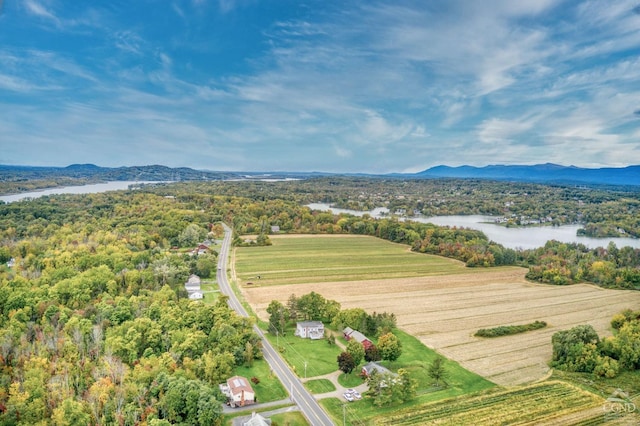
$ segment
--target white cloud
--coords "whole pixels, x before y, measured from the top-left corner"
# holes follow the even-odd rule
[[[49,10],[41,4],[34,0],[24,0],[24,5],[29,13],[36,16],[50,20],[57,24],[60,24],[60,20]]]
[[[478,139],[485,144],[491,144],[513,142],[515,137],[533,129],[533,121],[526,121],[508,120],[495,118],[491,118],[482,122],[477,128]]]

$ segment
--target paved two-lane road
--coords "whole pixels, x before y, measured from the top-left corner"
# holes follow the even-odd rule
[[[316,426],[328,426],[334,424],[332,420],[320,406],[313,396],[308,392],[299,379],[289,368],[266,338],[261,330],[255,325],[254,329],[261,338],[263,346],[263,354],[265,359],[284,386],[286,387],[292,399],[298,406],[311,425]],[[225,234],[219,255],[217,278],[218,283],[221,292],[229,297],[229,306],[244,317],[249,315],[242,305],[233,291],[228,281],[226,272],[231,244],[231,240],[232,230],[224,224]]]

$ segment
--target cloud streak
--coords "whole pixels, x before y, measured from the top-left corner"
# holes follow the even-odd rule
[[[0,109],[11,112],[0,117],[3,139],[26,147],[10,154],[5,162],[64,165],[68,162],[94,162],[113,166],[140,163],[159,163],[224,170],[307,170],[383,172],[419,170],[438,164],[536,163],[549,161],[586,166],[640,164],[636,143],[640,125],[640,63],[635,52],[640,42],[640,17],[633,1],[587,1],[577,4],[553,0],[467,2],[463,1],[381,1],[327,2],[322,8],[291,2],[273,4],[251,1],[173,1],[148,10],[136,3],[97,7],[63,5],[27,0],[21,9],[11,10],[11,25],[0,48]],[[67,146],[74,159],[47,154],[46,141],[53,146]],[[50,43],[51,31],[56,31],[57,43]]]

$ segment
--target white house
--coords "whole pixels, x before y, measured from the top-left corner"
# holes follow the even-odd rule
[[[188,279],[184,286],[188,294],[190,299],[193,299],[192,294],[196,293],[200,293],[200,296],[202,296],[201,287],[201,281],[199,275],[191,274]],[[202,297],[194,297],[198,299],[202,299]]]
[[[230,407],[241,407],[246,405],[255,404],[255,394],[247,378],[240,376],[233,376],[226,381],[226,384],[220,384],[219,386],[222,393],[227,396]]]
[[[324,324],[320,321],[304,321],[302,322],[298,322],[296,327],[295,336],[303,338],[308,338],[313,340],[322,339],[324,336]]]

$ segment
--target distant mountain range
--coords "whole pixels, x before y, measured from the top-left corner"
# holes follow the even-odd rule
[[[604,168],[590,169],[546,163],[537,165],[491,165],[483,167],[466,166],[452,167],[442,165],[430,168],[419,173],[409,174],[394,173],[385,175],[308,172],[225,172],[197,170],[185,167],[175,168],[160,165],[138,166],[113,168],[103,167],[92,164],[76,164],[65,167],[41,167],[0,165],[0,181],[33,180],[60,177],[83,180],[120,181],[132,180],[145,181],[176,181],[242,179],[263,179],[306,178],[318,176],[340,175],[393,178],[423,179],[449,178],[535,182],[542,183],[623,186],[640,186],[640,166],[630,166],[622,168]]]
[[[564,166],[549,163],[536,165],[491,165],[483,167],[463,166],[458,167],[438,166],[416,173],[415,176],[423,178],[455,178],[516,181],[567,184],[590,184],[624,186],[630,185],[635,186],[640,185],[640,166],[630,166],[622,168],[604,168],[590,169],[571,166]]]

